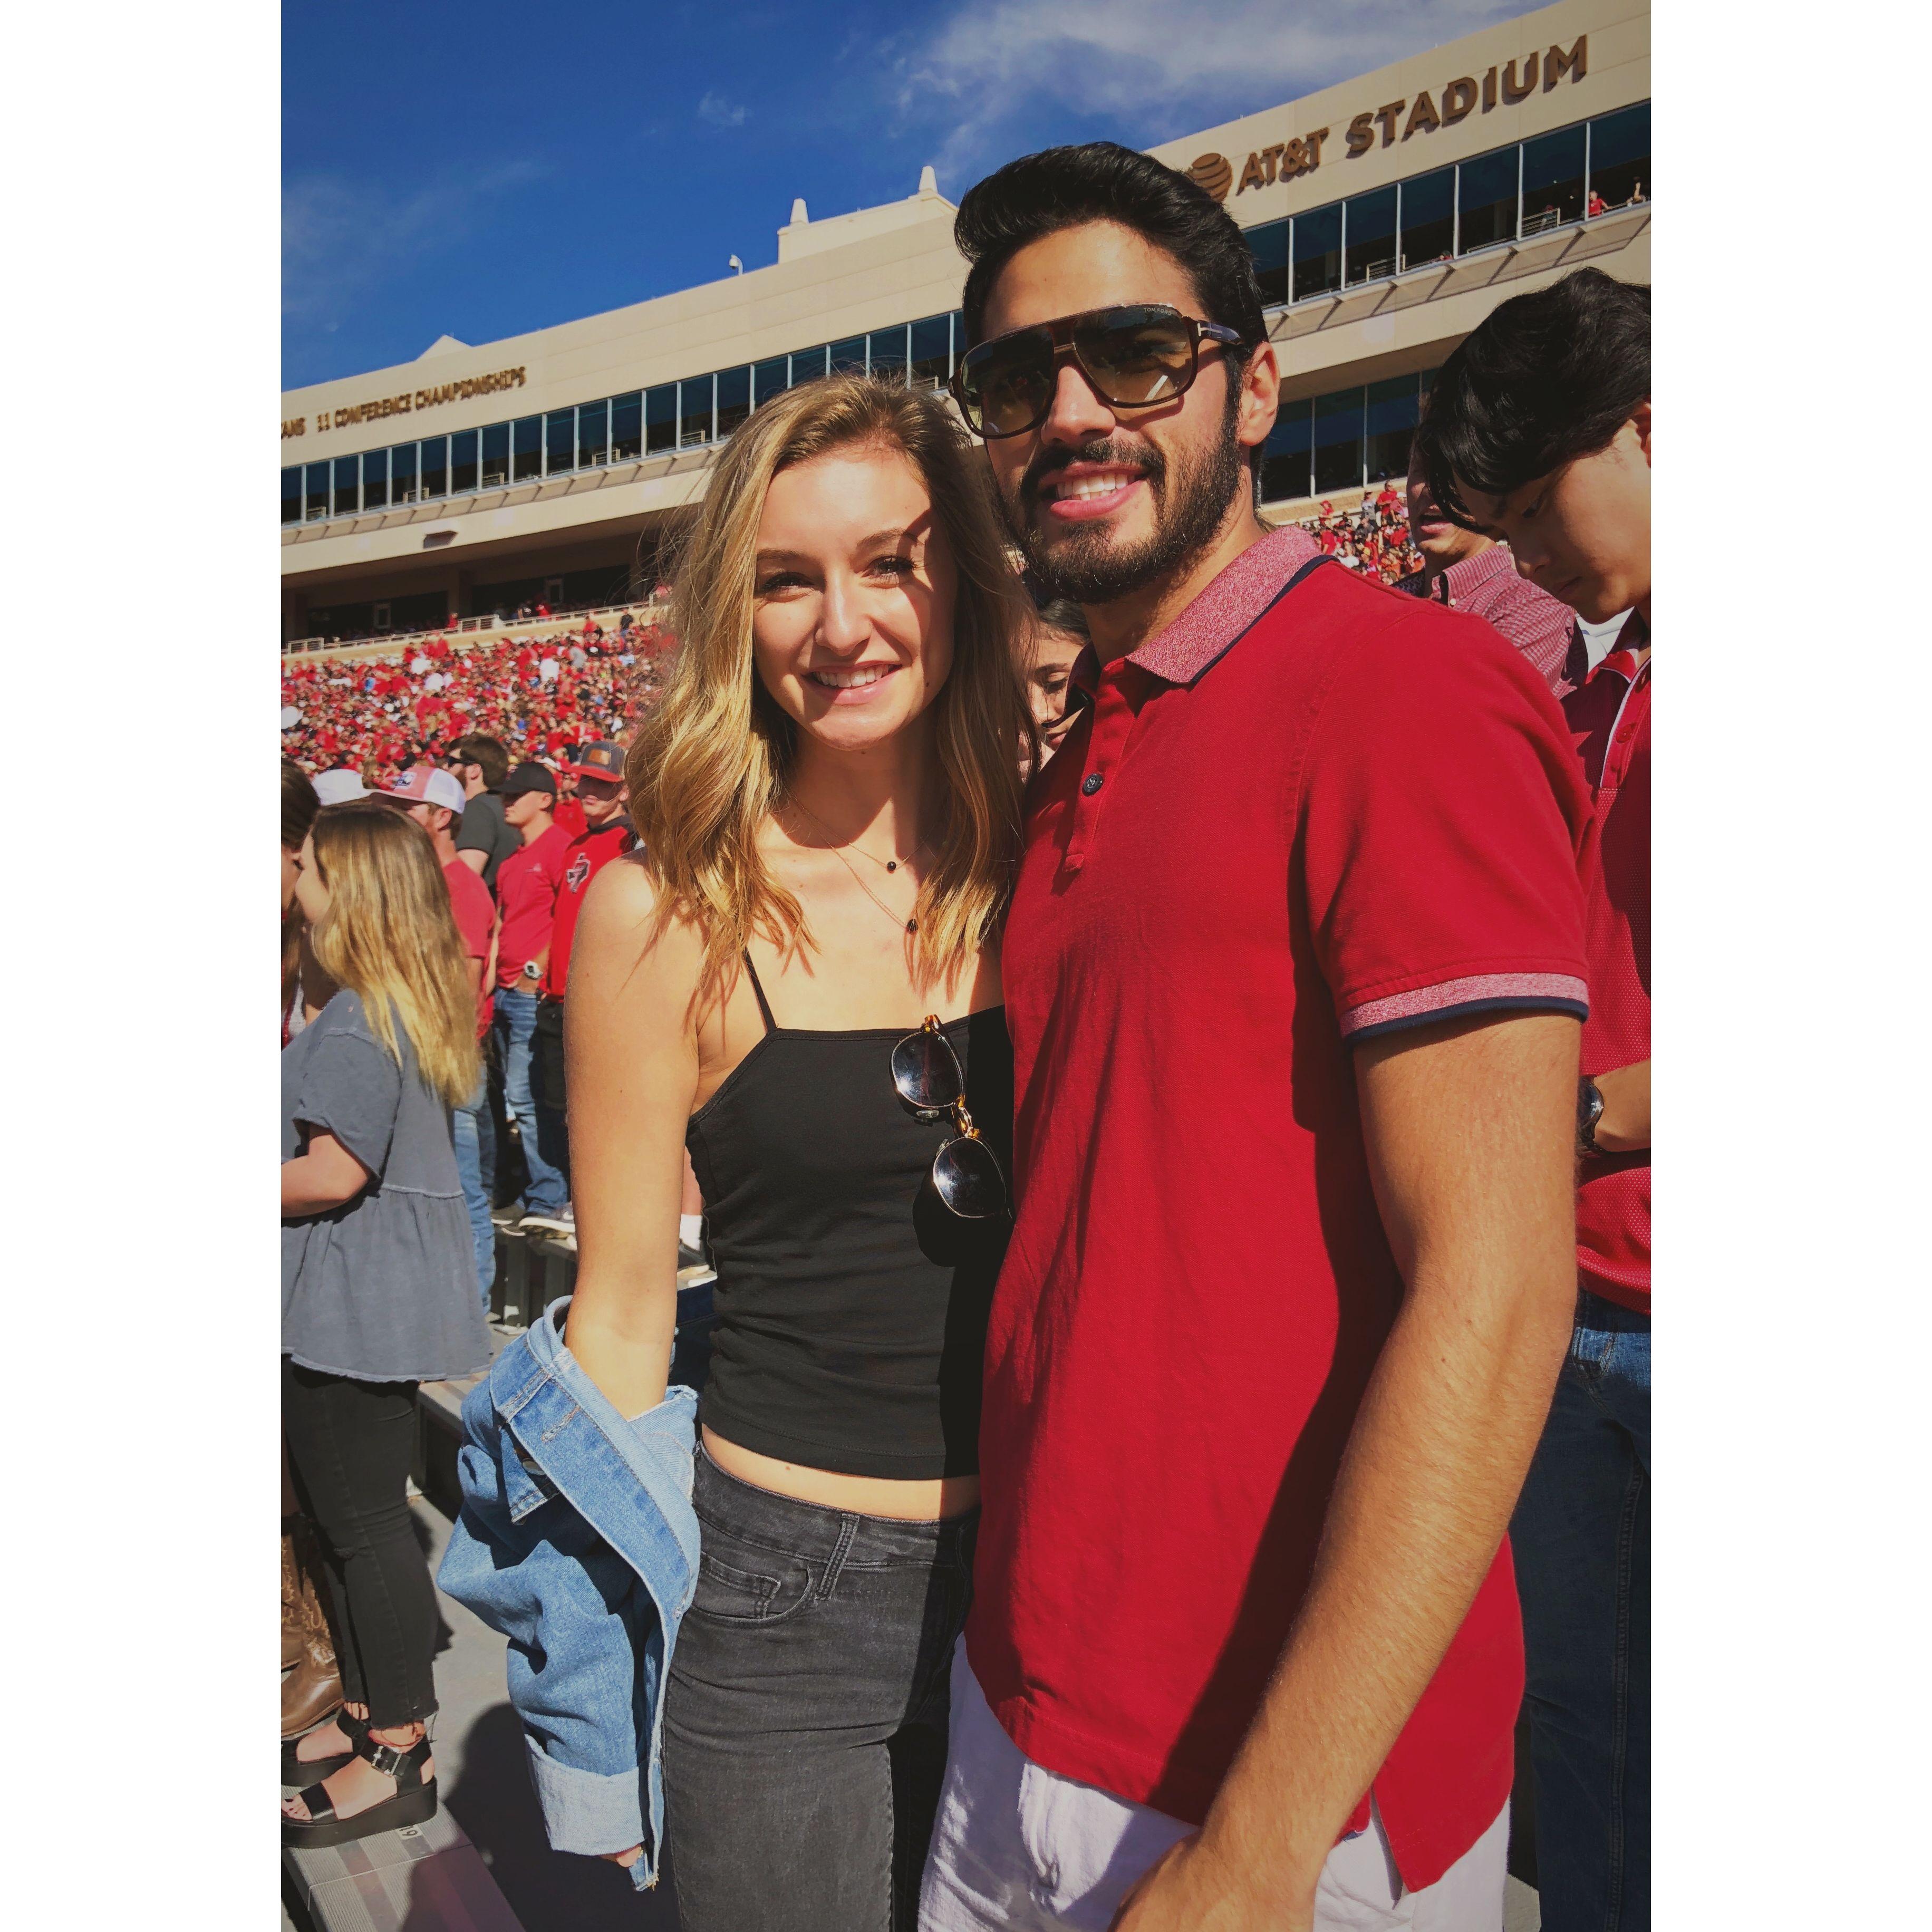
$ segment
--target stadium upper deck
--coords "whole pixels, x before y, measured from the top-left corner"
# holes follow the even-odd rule
[[[649,589],[668,524],[697,496],[718,446],[762,397],[832,368],[866,367],[922,385],[943,386],[964,345],[955,308],[964,271],[950,236],[953,211],[927,171],[908,200],[815,222],[796,201],[772,266],[599,315],[475,348],[444,336],[415,362],[284,393],[282,409],[284,638],[379,634],[531,602],[599,604]],[[1591,260],[1625,280],[1650,279],[1649,20],[1646,0],[1562,1],[1340,85],[1151,150],[1216,193],[1250,236],[1285,373],[1284,406],[1263,467],[1263,499],[1288,512],[1402,471],[1427,374],[1497,302]]]

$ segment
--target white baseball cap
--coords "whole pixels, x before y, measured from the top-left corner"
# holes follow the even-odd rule
[[[461,784],[452,772],[440,766],[419,764],[410,768],[384,793],[378,794],[409,803],[424,802],[462,813],[467,801]]]
[[[323,806],[334,806],[370,795],[358,772],[349,768],[334,768],[318,775],[313,782],[319,803]]]

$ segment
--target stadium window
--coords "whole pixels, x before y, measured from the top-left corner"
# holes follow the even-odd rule
[[[1418,389],[1417,376],[1411,374],[1367,385],[1366,402],[1366,474],[1368,482],[1405,478],[1408,470],[1411,443],[1418,417]]]
[[[482,488],[502,486],[508,481],[509,466],[510,425],[506,422],[486,427],[482,433]]]
[[[1262,498],[1264,502],[1283,501],[1311,494],[1312,404],[1306,399],[1282,404],[1265,445],[1262,468]]]
[[[538,415],[514,422],[512,427],[512,482],[518,482],[542,476],[543,418]]]
[[[1464,254],[1516,239],[1520,150],[1514,146],[1460,164],[1459,170],[1457,254]]]
[[[1648,101],[1590,122],[1588,137],[1589,190],[1611,208],[1652,198],[1650,169],[1650,106]]]
[[[392,447],[389,452],[390,501],[394,506],[416,502],[417,496],[417,447],[414,443]]]
[[[1294,217],[1292,226],[1292,299],[1296,301],[1339,288],[1341,282],[1342,206],[1339,202]]]
[[[722,441],[750,416],[750,365],[741,365],[718,373],[716,378],[716,435]]]
[[[579,469],[601,466],[608,462],[609,406],[608,400],[602,400],[579,406],[578,412],[576,460]]]
[[[388,452],[386,449],[364,453],[362,459],[363,503],[364,509],[378,509],[386,506],[388,499]]]
[[[788,358],[782,356],[759,362],[752,370],[754,406],[761,406],[788,387]]]
[[[478,458],[479,431],[472,430],[454,434],[452,439],[451,490],[453,495],[472,492],[478,488],[479,478]]]
[[[1364,388],[1358,387],[1316,398],[1314,405],[1314,490],[1318,494],[1359,487],[1363,481]]]
[[[572,471],[575,466],[576,412],[574,408],[548,412],[544,418],[544,474],[553,476]]]
[[[1286,304],[1288,299],[1288,267],[1289,223],[1285,220],[1261,224],[1246,231],[1264,307]]]
[[[916,322],[910,326],[910,380],[912,387],[928,389],[944,388],[950,376],[950,316],[944,315]]]
[[[868,338],[869,371],[873,376],[898,386],[905,383],[908,360],[908,326],[903,324],[890,329],[872,332]]]
[[[1399,272],[1450,258],[1454,244],[1455,171],[1451,166],[1400,184],[1400,234]]]
[[[1396,238],[1398,193],[1394,184],[1346,201],[1345,286],[1390,277],[1396,272]]]
[[[299,466],[284,468],[281,472],[281,522],[284,524],[300,523],[302,518],[302,470]]]
[[[820,379],[828,373],[829,346],[820,345],[803,352],[794,352],[790,358],[790,382],[794,387],[804,382]]]
[[[646,455],[674,450],[677,446],[677,385],[670,383],[655,387],[645,392],[645,447]]]
[[[1586,137],[1585,128],[1580,124],[1526,142],[1523,146],[1521,235],[1525,238],[1582,219],[1584,212]]]
[[[421,444],[419,470],[422,496],[425,499],[441,499],[448,494],[448,439],[446,436],[426,440]]]
[[[332,516],[355,515],[359,508],[359,457],[352,456],[334,460],[333,466]]]
[[[864,374],[866,370],[866,338],[861,335],[831,344],[829,350],[830,374],[844,373]]]
[[[641,391],[614,398],[611,405],[610,442],[611,460],[614,463],[636,460],[643,452],[643,398]]]
[[[305,470],[304,518],[308,521],[325,518],[328,514],[330,470],[329,465],[326,462],[308,464]]]
[[[711,440],[713,428],[714,376],[684,381],[679,385],[679,447],[688,447],[702,444]]]

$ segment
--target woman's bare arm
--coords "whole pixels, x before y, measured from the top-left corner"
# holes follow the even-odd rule
[[[578,1264],[566,1340],[584,1370],[622,1414],[633,1418],[658,1405],[664,1396],[675,1324],[676,1255],[686,1126],[698,1083],[700,1058],[692,1006],[702,950],[692,929],[675,922],[650,940],[654,890],[642,864],[627,860],[604,867],[590,886],[573,945],[566,1018],[568,1106]]]
[[[373,1178],[369,1170],[330,1132],[313,1132],[302,1153],[281,1165],[281,1214],[285,1219],[328,1211],[354,1198]]]

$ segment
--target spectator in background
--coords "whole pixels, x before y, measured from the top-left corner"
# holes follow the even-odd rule
[[[360,802],[318,815],[302,853],[297,892],[320,962],[343,989],[284,1052],[282,1064],[283,1406],[291,1473],[301,1506],[321,1531],[346,1700],[340,1718],[304,1736],[285,1753],[284,1777],[306,1787],[282,1804],[284,1844],[316,1848],[427,1820],[437,1805],[427,1722],[435,1712],[436,1600],[405,1500],[417,1429],[415,1396],[420,1381],[470,1374],[490,1360],[447,1118],[478,1077],[473,1005],[447,893],[428,842],[385,806]]]
[[[1424,560],[1421,570],[1400,580],[1397,587],[1483,618],[1516,646],[1560,700],[1580,681],[1583,668],[1576,661],[1574,614],[1570,607],[1522,576],[1508,546],[1478,530],[1457,524],[1445,514],[1431,491],[1428,479],[1413,458],[1407,482],[1409,529]]]
[[[610,860],[634,848],[638,839],[626,812],[628,798],[622,748],[613,741],[598,741],[581,747],[568,776],[574,782],[583,827],[564,851],[547,968],[542,980],[536,1023],[532,1080],[533,1095],[555,1126],[556,1164],[562,1170],[568,1190],[569,1171],[564,1018],[570,954],[579,914],[590,881]],[[574,1216],[567,1204],[556,1218],[574,1231]]]
[[[1594,218],[1606,212],[1607,205],[1600,194],[1593,188],[1588,196],[1586,212],[1587,218]]]
[[[1069,598],[1048,598],[1039,602],[1027,687],[1030,708],[1039,733],[1041,765],[1045,765],[1070,729],[1076,714],[1069,701],[1072,669],[1089,642],[1086,619],[1079,605]]]
[[[505,800],[500,793],[510,764],[506,750],[500,740],[484,734],[473,734],[464,739],[457,748],[460,763],[458,772],[466,800],[454,844],[460,858],[494,892],[502,862],[521,848],[521,838],[507,824]]]
[[[1649,290],[1584,268],[1544,290],[1505,302],[1444,362],[1418,439],[1418,456],[1449,515],[1505,536],[1521,571],[1595,622],[1630,610],[1618,645],[1563,706],[1594,796],[1594,826],[1583,856],[1591,1010],[1583,1036],[1578,1105],[1577,1307],[1573,1344],[1511,1528],[1527,1646],[1542,1922],[1553,1931],[1642,1932],[1650,1922],[1650,442]]]
[[[283,1046],[301,1025],[299,987],[304,921],[296,896],[300,852],[320,806],[314,787],[298,766],[285,758],[282,762],[281,842],[282,853],[281,1003]]]
[[[452,907],[464,946],[466,970],[476,1000],[476,1032],[479,1044],[489,1036],[494,1012],[493,981],[497,934],[497,908],[487,887],[456,850],[452,831],[466,805],[462,786],[452,774],[428,765],[418,765],[380,796],[400,808],[428,834],[450,892]],[[495,1174],[495,1132],[488,1100],[487,1076],[481,1065],[472,1093],[452,1109],[453,1145],[471,1227],[481,1298],[487,1309],[495,1274],[494,1227],[490,1216]]]
[[[569,1232],[567,1188],[562,1167],[562,1121],[534,1093],[532,1070],[539,992],[548,965],[556,905],[569,839],[555,821],[556,779],[542,764],[526,761],[511,771],[502,788],[506,820],[522,842],[520,849],[504,861],[498,874],[497,897],[502,910],[494,1030],[502,1071],[506,1112],[516,1123],[527,1175],[522,1226]]]

